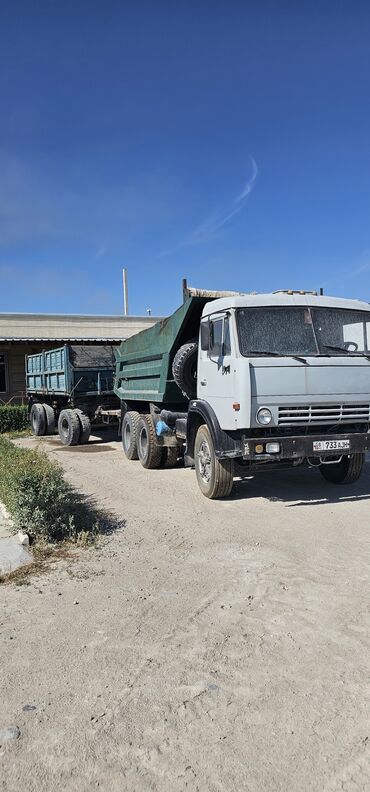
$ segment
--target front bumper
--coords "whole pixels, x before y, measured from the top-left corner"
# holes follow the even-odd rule
[[[264,438],[264,437],[252,438],[245,435],[242,436],[242,451],[243,459],[247,460],[270,459],[281,460],[305,458],[336,457],[341,455],[345,455],[364,452],[370,449],[370,433],[324,434],[297,436],[280,436]],[[330,449],[314,451],[314,442],[323,440],[338,441],[348,440],[351,447],[347,450]],[[266,442],[271,443],[278,443],[280,447],[280,453],[265,453]],[[261,453],[256,452],[256,446],[262,446],[265,450]]]

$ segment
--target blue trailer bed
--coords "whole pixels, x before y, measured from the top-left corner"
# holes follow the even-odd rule
[[[115,362],[114,347],[110,346],[101,347],[97,346],[67,345],[59,348],[26,356],[26,382],[28,394],[57,395],[85,394],[89,396],[113,393],[113,383]]]

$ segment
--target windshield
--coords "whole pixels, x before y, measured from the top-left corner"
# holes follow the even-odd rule
[[[319,355],[331,356],[335,355],[368,354],[370,349],[370,312],[332,308],[278,307],[245,308],[236,310],[240,349],[241,353],[246,356],[268,355],[268,354],[285,356],[294,355],[312,356]]]

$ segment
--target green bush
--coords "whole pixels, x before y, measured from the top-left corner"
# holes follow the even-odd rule
[[[0,406],[0,434],[5,432],[18,431],[22,430],[28,427],[29,423],[28,421],[27,406],[15,405],[8,405],[6,406]]]
[[[22,529],[32,537],[52,541],[68,538],[77,539],[81,534],[86,535],[113,528],[107,516],[97,511],[87,499],[80,495],[64,480],[61,468],[47,457],[45,453],[17,447],[6,438],[0,437],[0,497],[10,513],[16,530]]]

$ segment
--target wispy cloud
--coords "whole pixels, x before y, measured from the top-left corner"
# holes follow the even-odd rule
[[[106,252],[106,246],[105,244],[101,244],[97,249],[94,255],[94,260],[97,261],[98,261],[105,256]]]
[[[188,234],[182,244],[185,246],[192,246],[206,241],[214,235],[219,230],[229,222],[233,217],[241,212],[245,206],[247,198],[253,189],[258,175],[258,167],[253,157],[250,157],[252,169],[252,172],[242,191],[233,201],[229,206],[221,211],[215,212],[208,217]]]

